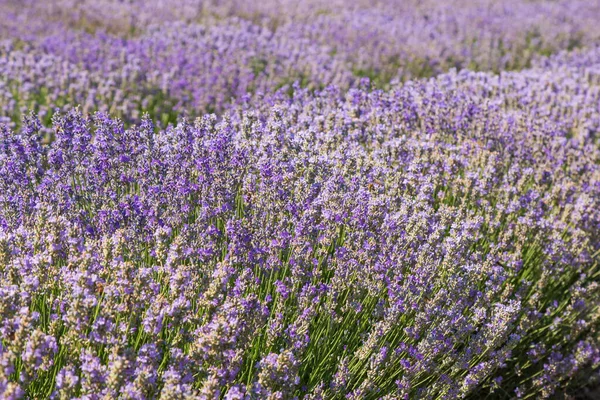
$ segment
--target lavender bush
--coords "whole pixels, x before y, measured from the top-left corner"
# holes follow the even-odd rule
[[[5,40],[0,55],[0,315],[0,399],[413,399],[546,398],[575,395],[600,384],[600,52],[595,46],[597,6],[589,2],[515,3],[513,8],[488,0],[450,9],[441,2],[289,2],[185,1],[177,8],[160,1],[42,2],[0,1],[15,16],[0,23]],[[19,25],[32,20],[30,31]]]
[[[554,121],[475,102],[457,91],[445,92],[432,83],[388,92],[351,90],[341,102],[335,89],[313,95],[299,88],[295,97],[261,111],[236,113],[219,122],[210,116],[156,133],[149,120],[131,130],[99,113],[89,121],[75,112],[54,119],[55,138],[49,146],[40,144],[39,122],[29,117],[18,135],[5,129],[2,140],[3,373],[7,393],[70,398],[74,396],[276,398],[462,397],[496,390],[548,396],[567,383],[589,378],[600,362],[598,345],[599,155],[595,138],[581,132],[571,139]]]

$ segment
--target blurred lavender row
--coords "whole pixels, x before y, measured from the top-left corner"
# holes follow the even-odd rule
[[[0,115],[17,127],[21,115],[33,108],[47,125],[55,108],[67,109],[78,104],[83,112],[106,111],[129,122],[139,122],[145,112],[163,125],[175,121],[178,115],[199,116],[206,112],[220,113],[258,93],[272,93],[297,81],[304,87],[318,89],[333,84],[344,90],[356,86],[361,77],[368,77],[378,87],[387,88],[389,83],[437,75],[452,68],[488,71],[525,68],[541,57],[560,51],[594,45],[600,35],[596,20],[600,12],[600,4],[594,1],[531,1],[527,2],[465,1],[449,4],[437,1],[384,1],[374,4],[364,1],[315,1],[301,2],[279,1],[209,1],[187,0],[174,6],[165,1],[53,1],[49,2],[2,0],[0,5],[8,11],[0,26],[0,36],[4,43],[0,56]]]

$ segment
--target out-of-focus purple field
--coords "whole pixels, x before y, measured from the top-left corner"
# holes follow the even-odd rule
[[[0,399],[459,399],[597,398],[600,379],[600,4],[595,0],[454,0],[308,0],[56,1],[0,0]]]

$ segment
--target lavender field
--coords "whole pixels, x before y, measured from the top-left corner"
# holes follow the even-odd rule
[[[228,400],[347,399],[600,399],[600,1],[594,0],[93,0],[0,0],[0,399],[224,399]]]

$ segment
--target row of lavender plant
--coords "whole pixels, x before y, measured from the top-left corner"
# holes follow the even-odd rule
[[[285,94],[268,95],[251,110],[235,109],[219,121],[213,115],[158,131],[149,119],[129,129],[100,113],[88,120],[75,111],[54,117],[52,143],[42,144],[40,122],[29,116],[20,132],[2,128],[0,160],[0,389],[4,398],[217,398],[233,399],[344,398],[478,398],[491,392],[499,397],[542,398],[598,380],[600,363],[599,304],[600,154],[595,133],[526,106],[526,86],[535,91],[539,81],[525,78],[514,77],[509,87],[524,85],[519,108],[509,101],[502,86],[493,75],[476,75],[469,86],[456,74],[404,85],[387,92],[361,87],[345,93],[332,87],[313,93],[296,85],[292,98]],[[567,86],[569,80],[554,73],[557,84]]]
[[[533,117],[552,120],[567,135],[582,135],[596,138],[600,128],[600,58],[599,47],[588,50],[561,54],[541,60],[532,68],[520,71],[510,71],[493,74],[469,71],[451,71],[431,80],[445,91],[459,91],[468,95],[472,101],[491,103],[504,110],[529,113]]]
[[[48,37],[36,48],[21,50],[9,43],[0,57],[3,86],[0,92],[0,103],[5,118],[15,118],[33,108],[48,122],[54,109],[80,105],[83,112],[104,111],[132,122],[140,120],[144,111],[164,123],[175,122],[176,116],[186,113],[197,115],[207,111],[223,112],[225,108],[255,92],[271,92],[291,82],[300,81],[312,88],[327,84],[349,87],[352,77],[345,66],[330,56],[326,48],[311,44],[309,40],[289,35],[275,35],[266,29],[238,19],[231,19],[212,27],[173,25],[157,28],[140,38],[126,40],[104,35],[93,35],[72,33]]]
[[[367,76],[380,87],[392,80],[405,80],[438,74],[450,68],[490,70],[517,69],[528,65],[539,56],[562,49],[590,45],[600,36],[595,19],[598,12],[595,2],[582,1],[536,2],[510,4],[486,1],[448,6],[438,2],[387,2],[369,7],[366,2],[304,2],[299,5],[277,2],[208,2],[188,1],[177,7],[169,7],[160,2],[76,2],[70,1],[36,2],[4,0],[0,3],[12,12],[1,24],[0,37],[8,39],[0,55],[0,117],[17,127],[22,114],[35,109],[47,126],[56,107],[64,110],[79,104],[83,112],[104,111],[130,122],[138,122],[145,111],[164,125],[182,114],[197,116],[207,111],[221,113],[249,96],[262,92],[272,92],[295,81],[314,90],[332,84],[345,88],[355,87],[360,77]]]

